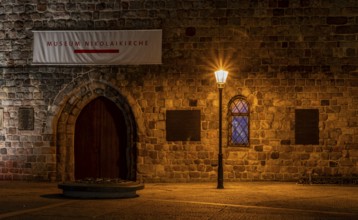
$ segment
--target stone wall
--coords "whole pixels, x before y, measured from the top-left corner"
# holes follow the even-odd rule
[[[213,73],[218,67],[223,66],[231,72],[223,93],[223,109],[226,116],[228,102],[236,95],[245,95],[250,105],[250,144],[248,148],[227,146],[227,122],[224,116],[224,177],[226,181],[251,180],[276,180],[293,181],[308,173],[323,175],[358,175],[358,75],[357,71],[358,5],[357,1],[292,0],[235,0],[215,1],[201,0],[103,1],[99,0],[23,1],[2,0],[0,7],[0,107],[3,111],[3,127],[0,131],[0,179],[20,180],[29,179],[61,180],[70,179],[74,164],[70,154],[73,138],[70,134],[74,130],[73,126],[76,116],[83,106],[72,103],[85,103],[97,96],[111,97],[106,88],[112,89],[123,96],[132,110],[137,124],[137,178],[142,181],[157,182],[215,181],[217,176],[218,130],[218,94]],[[163,29],[163,65],[126,66],[32,66],[32,30],[109,30],[114,29]],[[201,141],[188,141],[168,142],[165,138],[166,131],[165,126],[166,110],[185,110],[201,110]],[[319,109],[319,145],[296,145],[294,133],[294,109]],[[19,108],[34,108],[34,130],[19,130]],[[70,155],[61,162],[58,154],[63,150]],[[64,114],[66,114],[67,129],[61,130]]]

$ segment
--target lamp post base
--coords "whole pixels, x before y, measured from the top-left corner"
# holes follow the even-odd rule
[[[223,178],[223,168],[222,157],[222,153],[219,153],[218,158],[218,180],[217,189],[224,189]]]

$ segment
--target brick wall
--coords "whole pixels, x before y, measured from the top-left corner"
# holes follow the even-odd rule
[[[245,1],[172,0],[164,1],[99,1],[18,1],[2,0],[0,7],[0,107],[3,111],[4,128],[0,130],[0,179],[70,179],[73,172],[73,160],[60,161],[59,153],[71,147],[72,136],[62,137],[63,133],[58,132],[65,114],[70,112],[64,110],[78,101],[106,94],[99,92],[107,86],[124,96],[132,110],[138,127],[137,158],[137,178],[146,181],[184,182],[191,181],[211,181],[216,179],[218,143],[218,94],[213,73],[222,63],[231,72],[223,92],[224,116],[227,112],[227,102],[236,95],[244,95],[250,104],[250,148],[227,147],[227,122],[224,117],[224,176],[227,181],[244,180],[296,180],[307,172],[323,175],[358,175],[358,75],[357,71],[358,5],[356,1],[257,0]],[[109,30],[114,29],[163,29],[163,65],[123,66],[80,66],[76,67],[58,66],[32,66],[32,30]],[[165,110],[201,109],[201,142],[169,142],[165,140]],[[294,109],[319,109],[319,145],[296,145],[294,134]],[[34,108],[34,130],[19,130],[18,110],[23,107]],[[75,120],[75,111],[71,112],[65,120]],[[89,94],[81,96],[81,88]],[[68,131],[74,130],[69,122]]]

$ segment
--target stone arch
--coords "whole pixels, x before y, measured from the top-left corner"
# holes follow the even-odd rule
[[[137,121],[136,114],[141,122],[140,112],[134,99],[127,95],[127,96],[122,95],[116,88],[109,84],[101,81],[86,80],[80,84],[74,82],[70,84],[63,90],[59,94],[55,99],[53,104],[50,109],[50,113],[52,113],[52,123],[51,127],[54,132],[56,150],[57,180],[62,181],[74,181],[74,144],[75,126],[76,120],[82,109],[93,100],[100,96],[105,97],[115,103],[118,108],[122,111],[125,118],[125,123],[128,128],[127,135],[127,147],[126,151],[127,157],[127,166],[128,172],[127,179],[132,180],[136,179],[137,156],[136,155],[139,132]]]

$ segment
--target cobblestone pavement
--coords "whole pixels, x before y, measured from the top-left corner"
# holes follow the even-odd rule
[[[70,199],[62,196],[62,191],[57,188],[57,184],[53,183],[18,182],[0,182],[0,219],[52,219],[162,219],[198,219],[202,220],[209,219],[248,219],[252,220],[261,219],[325,219],[358,219],[358,187],[351,185],[302,185],[293,183],[271,182],[245,182],[225,183],[225,189],[216,189],[216,183],[145,184],[145,189],[137,192],[138,197],[127,199]]]

